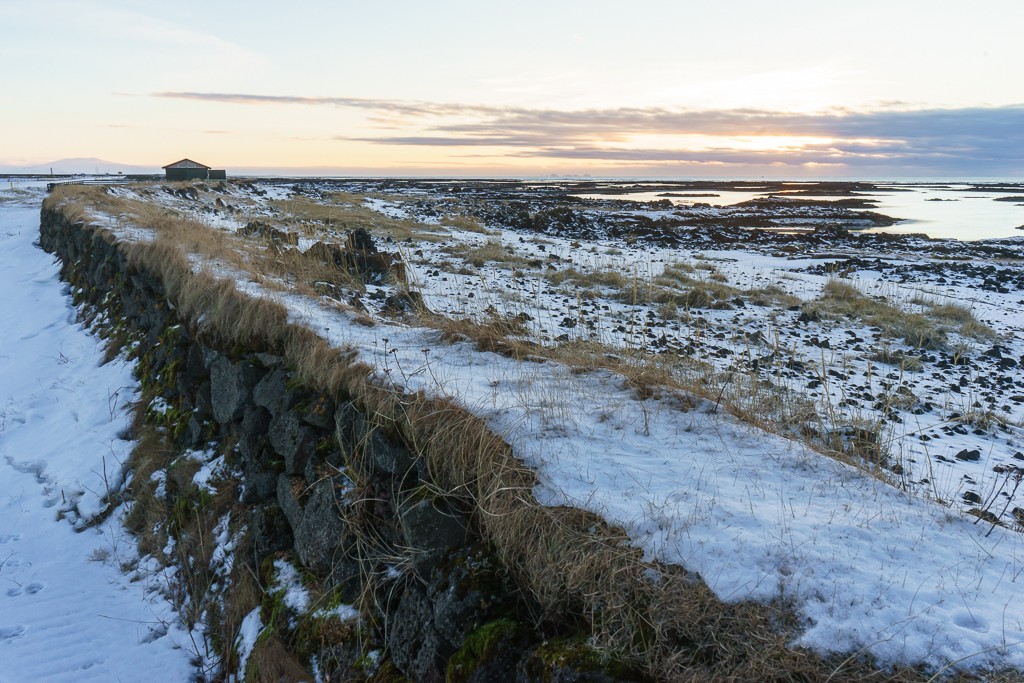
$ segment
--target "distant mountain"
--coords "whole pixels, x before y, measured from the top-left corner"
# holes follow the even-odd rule
[[[161,169],[156,166],[144,166],[119,163],[96,158],[66,158],[45,163],[29,165],[10,165],[0,166],[0,172],[9,173],[32,173],[49,174],[51,170],[55,174],[145,174],[160,173]]]

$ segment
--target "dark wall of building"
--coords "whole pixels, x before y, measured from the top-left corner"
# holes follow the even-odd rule
[[[171,181],[183,181],[200,179],[204,180],[209,178],[210,170],[206,168],[166,168],[166,180]]]
[[[222,169],[209,169],[208,180],[222,180],[226,179],[226,170]]]

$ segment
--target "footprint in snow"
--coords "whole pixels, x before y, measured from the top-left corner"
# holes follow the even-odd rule
[[[18,625],[10,626],[0,627],[0,641],[12,640],[13,639],[19,637],[25,633],[25,627]]]
[[[33,595],[43,590],[44,585],[38,582],[34,582],[25,587],[25,592]]]
[[[168,627],[162,624],[155,627],[149,627],[147,635],[141,639],[141,643],[151,643],[167,635],[168,631]]]
[[[21,539],[21,535],[17,533],[8,533],[6,534],[0,534],[0,544],[5,544],[11,542],[16,542]]]
[[[976,618],[969,611],[960,611],[954,615],[953,621],[956,625],[966,629],[981,633],[988,632],[988,623],[983,619]]]
[[[24,474],[34,474],[38,483],[43,485],[53,483],[53,482],[45,473],[47,464],[44,460],[19,462],[14,460],[12,456],[6,456],[7,463],[17,471]]]

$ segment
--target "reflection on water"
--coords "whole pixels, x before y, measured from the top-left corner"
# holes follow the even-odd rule
[[[901,192],[879,195],[878,212],[907,220],[879,231],[901,233],[925,233],[931,237],[970,240],[1010,237],[1024,237],[1024,232],[1015,228],[1024,225],[1024,206],[1019,206],[1012,202],[994,201],[999,197],[1007,197],[1007,193],[997,193],[973,191],[964,186],[952,186],[948,189],[917,188],[912,192]]]
[[[922,233],[934,238],[951,238],[963,240],[975,240],[1012,237],[1024,237],[1024,230],[1016,229],[1024,224],[1024,202],[995,201],[998,197],[1024,196],[1024,185],[1010,193],[973,190],[969,184],[905,185],[894,183],[878,187],[877,191],[855,194],[855,198],[878,202],[874,211],[904,220],[890,227],[874,228],[867,231],[904,234]],[[648,191],[623,194],[603,193],[580,194],[576,196],[586,199],[614,199],[641,202],[649,202],[667,199],[676,205],[688,206],[698,203],[727,206],[772,195],[752,188],[741,191],[714,189],[715,197],[698,197],[694,196],[664,197],[665,192]],[[796,198],[814,201],[836,201],[844,197],[833,195],[800,195]],[[699,190],[678,190],[677,194],[696,194]],[[775,196],[792,193],[776,192]]]
[[[731,205],[765,196],[764,192],[756,191],[717,190],[712,191],[694,190],[683,190],[673,191],[669,190],[653,192],[635,192],[623,194],[612,193],[606,194],[599,193],[577,194],[573,196],[585,199],[593,199],[600,200],[605,199],[644,202],[662,201],[666,199],[677,205],[692,205],[698,203],[705,203],[713,205]],[[664,196],[666,193],[683,195],[706,194],[716,196],[684,196],[680,197]]]

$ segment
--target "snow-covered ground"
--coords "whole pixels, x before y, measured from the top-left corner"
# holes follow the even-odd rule
[[[76,531],[90,515],[101,509],[103,493],[120,485],[118,474],[132,444],[119,437],[129,422],[125,407],[138,390],[129,365],[120,359],[104,364],[101,343],[79,324],[53,258],[32,244],[38,240],[41,184],[0,185],[0,475],[0,683],[32,681],[189,681],[195,674],[192,638],[180,625],[173,607],[162,597],[160,573],[137,556],[134,540],[126,535],[116,513],[101,525]]]
[[[520,362],[477,350],[469,343],[444,344],[437,332],[378,317],[373,327],[352,323],[352,315],[303,296],[270,291],[238,273],[239,289],[283,302],[294,317],[340,347],[352,348],[387,382],[455,399],[488,421],[540,475],[539,500],[588,508],[623,526],[650,557],[681,564],[699,573],[724,600],[786,598],[792,601],[806,628],[798,643],[825,652],[867,652],[885,663],[923,664],[932,668],[1024,666],[1024,535],[1008,526],[993,526],[931,499],[951,499],[971,485],[1001,503],[1007,497],[988,468],[1011,463],[1020,438],[1020,406],[1007,406],[1001,427],[988,434],[952,429],[938,445],[917,437],[943,431],[955,406],[931,406],[920,420],[937,419],[923,431],[911,426],[896,437],[909,442],[903,460],[928,487],[908,475],[905,489],[895,488],[870,475],[732,417],[708,401],[638,400],[619,376],[602,371],[581,373],[551,362]],[[581,299],[492,263],[460,275],[457,263],[443,271],[444,248],[499,241],[508,249],[526,248],[567,259],[580,268],[651,270],[639,277],[656,277],[669,255],[639,246],[530,237],[513,231],[463,232],[433,224],[445,241],[401,245],[429,306],[442,312],[480,317],[492,306],[512,315],[517,298],[498,296],[502,288],[517,294],[538,338],[557,330],[563,318],[586,328]],[[904,377],[890,368],[880,371],[865,360],[872,331],[862,324],[800,330],[796,310],[775,315],[758,308],[696,312],[709,335],[720,325],[788,336],[776,348],[791,348],[797,363],[821,361],[812,374],[854,384],[873,378],[894,393],[903,383],[913,392],[939,391],[946,383],[925,373]],[[814,296],[828,277],[807,272],[809,263],[752,251],[700,254],[734,285],[774,284],[800,297]],[[1004,336],[998,341],[1020,356],[1019,318],[1008,314],[1019,294],[999,296],[987,291],[974,301],[976,313]],[[698,353],[713,363],[758,343],[743,335],[699,339]],[[602,342],[630,346],[635,329],[615,326],[615,305],[635,316],[636,306],[624,306],[600,299],[610,323],[594,332]],[[228,189],[247,203],[248,216],[272,217],[277,213],[250,190]],[[974,437],[985,443],[985,458],[956,458],[957,449],[973,449]],[[809,392],[820,400],[855,396],[825,385]],[[373,200],[366,205],[391,217],[401,215],[395,203]],[[141,234],[121,219],[108,221],[126,238],[139,239]],[[963,341],[965,352],[977,357],[992,341]],[[893,283],[869,277],[862,288],[894,288]],[[676,254],[673,259],[697,259],[697,254]],[[174,204],[187,213],[196,204]]]
[[[724,414],[705,400],[690,408],[656,400],[637,401],[619,377],[601,372],[579,375],[555,363],[522,364],[494,354],[477,352],[470,344],[443,345],[435,332],[379,324],[371,329],[347,323],[336,314],[284,297],[296,318],[340,345],[359,350],[360,359],[408,388],[457,398],[513,444],[516,454],[539,470],[542,483],[535,493],[542,502],[585,507],[624,527],[650,557],[681,564],[700,573],[723,600],[768,599],[782,595],[794,600],[807,628],[799,643],[826,652],[868,651],[888,663],[926,663],[936,668],[965,657],[965,666],[1005,663],[1024,669],[1024,536],[1015,531],[977,523],[946,508],[882,483],[867,474]]]
[[[1024,534],[965,515],[952,501],[976,490],[997,513],[1021,503],[1008,495],[1021,442],[1021,406],[986,378],[1020,384],[1019,366],[1005,362],[1021,356],[1019,292],[995,292],[970,273],[924,272],[900,282],[895,271],[860,270],[856,285],[870,296],[885,296],[913,310],[915,293],[937,301],[968,301],[977,317],[994,328],[997,339],[949,335],[969,364],[950,363],[940,352],[921,352],[925,370],[882,368],[866,361],[874,330],[859,322],[804,327],[798,309],[754,307],[697,311],[682,324],[659,325],[651,314],[610,295],[580,297],[496,262],[466,268],[457,251],[497,242],[520,259],[543,258],[546,270],[623,270],[635,280],[656,278],[665,266],[684,262],[743,290],[772,284],[804,300],[816,296],[830,276],[814,272],[815,260],[772,254],[763,249],[666,253],[646,246],[525,234],[484,225],[489,233],[465,232],[428,218],[434,240],[399,245],[429,307],[451,315],[529,314],[533,337],[551,342],[562,329],[570,340],[596,339],[613,347],[636,348],[640,334],[657,331],[726,372],[735,359],[788,351],[772,368],[815,401],[870,415],[871,401],[859,392],[881,390],[896,395],[910,390],[917,399],[899,407],[903,427],[892,436],[906,473],[903,489],[743,422],[703,400],[637,399],[619,376],[603,371],[581,373],[551,362],[519,362],[460,343],[444,343],[437,332],[376,315],[373,327],[353,323],[353,314],[304,296],[267,290],[239,272],[238,288],[285,303],[294,317],[339,346],[351,348],[387,382],[455,399],[488,421],[540,475],[539,500],[585,507],[624,527],[650,557],[686,565],[726,600],[788,598],[806,626],[798,642],[824,652],[868,652],[884,663],[923,664],[931,668],[1024,666]],[[194,200],[159,190],[141,195],[234,232],[251,218],[272,219],[279,211],[264,200],[289,196],[286,187],[228,185],[231,215],[212,207],[213,195]],[[416,218],[402,201],[374,199],[366,205],[383,216]],[[106,221],[126,239],[148,239],[148,233],[121,217]],[[994,419],[990,430],[962,419],[971,408]],[[914,253],[885,255],[899,268],[914,264]],[[949,382],[951,376],[969,391],[959,401]],[[808,366],[808,375],[785,375],[792,364]],[[808,376],[822,378],[820,385],[801,386]],[[624,317],[640,318],[635,325],[620,325]]]

